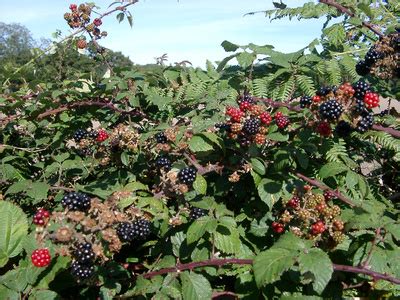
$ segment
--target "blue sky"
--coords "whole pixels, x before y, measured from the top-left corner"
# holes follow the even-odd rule
[[[319,36],[323,20],[282,20],[270,22],[262,13],[250,16],[243,16],[248,12],[264,10],[272,8],[272,0],[141,0],[130,8],[134,19],[134,25],[131,29],[126,21],[119,24],[114,15],[104,18],[102,28],[110,34],[101,42],[103,46],[119,51],[130,57],[133,62],[141,64],[154,63],[156,58],[167,52],[169,60],[166,64],[186,60],[191,61],[194,66],[204,66],[207,58],[213,62],[220,60],[227,56],[220,44],[224,40],[243,45],[251,42],[257,44],[273,44],[278,51],[290,52],[300,49]],[[33,34],[35,38],[50,38],[52,33],[59,29],[66,35],[71,32],[63,17],[70,3],[82,3],[60,0],[21,0],[17,2],[1,0],[0,5],[0,21],[8,23],[15,22],[25,25]],[[112,1],[100,0],[95,3],[101,7],[101,12],[105,11]],[[284,2],[292,6],[302,5],[306,0],[289,0]]]

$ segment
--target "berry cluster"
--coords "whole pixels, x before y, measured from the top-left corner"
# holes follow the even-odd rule
[[[172,163],[170,159],[166,157],[162,156],[160,157],[158,157],[156,161],[156,164],[159,169],[164,169],[162,170],[169,171],[172,167]]]
[[[338,87],[324,87],[318,90],[316,95],[312,97],[303,96],[300,100],[300,106],[309,108],[318,117],[319,122],[311,122],[316,125],[316,130],[321,136],[328,137],[334,132],[341,137],[346,137],[354,130],[362,133],[372,128],[374,121],[371,109],[379,106],[379,95],[373,92],[368,83],[361,80],[352,85],[346,82]],[[334,124],[334,130],[332,130],[331,124]]]
[[[178,177],[181,183],[188,185],[190,185],[195,181],[196,177],[197,171],[195,168],[191,167],[185,167],[178,173]]]
[[[90,208],[91,200],[89,196],[83,193],[75,192],[71,192],[66,195],[62,198],[61,203],[63,207],[73,211],[86,211]]]
[[[283,233],[286,229],[303,238],[314,240],[319,243],[323,243],[333,246],[343,241],[344,237],[344,225],[340,218],[341,211],[339,206],[333,204],[331,201],[335,196],[332,192],[325,192],[324,195],[315,193],[310,189],[305,189],[303,193],[295,192],[292,197],[286,202],[285,207],[279,214],[277,218],[272,224],[272,230],[276,233]]]
[[[225,123],[216,125],[216,128],[226,131],[228,137],[236,141],[243,147],[249,146],[252,142],[258,145],[264,145],[266,141],[266,134],[268,130],[267,126],[271,124],[274,120],[279,129],[286,128],[289,124],[289,119],[280,112],[276,113],[274,117],[267,111],[266,111],[264,106],[258,105],[256,99],[247,93],[238,97],[237,102],[240,107],[227,107],[226,112],[229,120]]]
[[[195,220],[199,218],[207,215],[207,211],[203,209],[196,207],[191,207],[189,217],[193,220]]]
[[[49,220],[50,214],[48,211],[42,208],[40,208],[36,213],[33,218],[33,223],[38,226],[46,226]]]
[[[91,15],[93,7],[92,5],[81,4],[78,6],[75,4],[71,4],[69,8],[70,8],[70,12],[64,13],[64,18],[68,23],[69,26],[74,29],[79,28],[83,29],[92,36],[96,39],[107,36],[107,31],[100,31],[99,27],[102,25],[102,21],[100,18],[96,18],[90,23],[91,19]],[[82,38],[77,40],[77,47],[80,49],[84,49],[87,47],[87,43],[85,39]]]
[[[144,219],[140,219],[136,221],[131,223],[129,222],[123,222],[119,224],[116,230],[118,235],[121,240],[127,242],[131,242],[134,240],[143,240],[147,239],[151,232],[151,224],[148,220]]]
[[[380,38],[378,42],[373,45],[368,51],[362,60],[359,61],[356,66],[356,72],[361,76],[365,76],[369,74],[373,74],[382,79],[400,77],[400,42],[400,32],[394,33]]]
[[[84,280],[91,277],[94,273],[94,268],[93,264],[95,259],[95,255],[92,249],[92,245],[89,243],[80,243],[76,245],[76,246],[73,252],[73,256],[74,260],[71,265],[71,274],[75,277],[80,280]]]
[[[45,248],[46,249],[37,249],[32,252],[31,257],[32,264],[37,267],[44,267],[50,264],[51,260],[51,256],[49,250]]]

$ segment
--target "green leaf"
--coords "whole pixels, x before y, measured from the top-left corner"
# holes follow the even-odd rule
[[[272,132],[267,135],[267,138],[271,140],[276,141],[282,142],[290,140],[289,139],[289,135],[287,134],[283,134],[279,132]]]
[[[209,151],[214,149],[211,142],[207,141],[204,137],[197,135],[195,136],[193,136],[189,142],[189,148],[194,152],[204,152]]]
[[[240,243],[239,233],[236,228],[229,228],[229,231],[226,227],[222,227],[222,231],[220,227],[219,226],[216,232],[215,231],[214,237],[215,247],[225,253],[230,254],[236,254],[240,251],[241,241]]]
[[[221,45],[227,53],[228,52],[232,52],[236,51],[239,47],[239,46],[230,42],[226,40],[224,40],[221,44]]]
[[[7,263],[8,259],[17,256],[21,252],[22,248],[22,243],[23,239],[27,236],[28,230],[28,222],[27,218],[22,209],[15,205],[9,202],[4,201],[0,201],[0,267],[4,266]]]
[[[129,164],[129,157],[128,153],[124,151],[125,152],[122,152],[120,157],[121,159],[122,164],[126,166],[130,165]]]
[[[279,248],[288,250],[293,251],[304,251],[311,248],[313,244],[311,241],[306,240],[302,239],[299,237],[290,232],[287,232],[279,238],[279,240],[275,243],[273,247],[275,248]]]
[[[334,176],[348,170],[348,167],[340,163],[336,162],[331,162],[326,164],[320,169],[319,174],[319,175],[322,179]]]
[[[298,259],[300,271],[303,275],[308,272],[312,273],[314,277],[313,286],[314,290],[321,294],[329,282],[331,278],[333,272],[333,268],[332,263],[327,253],[318,248],[314,248],[306,252],[301,253]]]
[[[58,273],[66,269],[70,261],[70,258],[65,256],[58,256],[52,260],[52,262],[48,269],[44,277],[43,276],[37,285],[37,288],[43,289],[47,289],[49,285],[54,279]]]
[[[237,58],[239,64],[242,68],[246,68],[252,65],[254,60],[256,59],[256,55],[252,53],[245,52],[241,52],[236,58]]]
[[[280,276],[291,267],[293,266],[297,253],[286,249],[277,248],[273,248],[260,253],[256,257],[253,264],[254,274],[256,282],[258,287],[261,287],[267,284],[272,283],[280,279]]]
[[[261,180],[261,181],[258,185],[257,189],[260,197],[263,202],[267,204],[270,209],[272,208],[275,203],[279,200],[281,193],[282,184],[279,182],[275,182],[274,180],[267,178],[265,178]]]
[[[197,274],[193,272],[189,272],[185,271],[180,274],[180,276],[182,283],[182,289],[183,299],[198,300],[211,299],[212,294],[212,290],[211,286],[209,282],[203,275]]]
[[[34,291],[30,297],[29,298],[29,299],[36,300],[54,300],[61,299],[56,292],[49,290],[34,290]]]
[[[251,161],[252,169],[260,175],[265,175],[266,171],[265,165],[263,161],[260,160],[262,159],[252,158]]]
[[[199,240],[205,233],[206,232],[214,232],[217,226],[217,221],[207,216],[205,216],[196,220],[192,223],[188,229],[187,234],[187,243],[190,244],[194,242]]]
[[[205,195],[207,191],[207,182],[203,176],[197,173],[196,178],[193,184],[193,186],[194,190],[199,194]]]

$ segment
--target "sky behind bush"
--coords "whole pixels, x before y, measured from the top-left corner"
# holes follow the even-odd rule
[[[108,31],[109,35],[100,44],[115,51],[119,51],[128,56],[135,63],[141,64],[154,63],[156,57],[168,53],[168,64],[188,59],[195,66],[204,66],[207,58],[214,62],[222,59],[228,55],[219,44],[224,40],[243,45],[251,42],[259,45],[270,44],[275,46],[276,50],[287,52],[295,51],[305,46],[315,38],[319,36],[323,20],[304,20],[300,21],[287,19],[271,22],[262,13],[254,15],[244,16],[247,12],[267,10],[273,7],[272,0],[141,0],[130,8],[134,19],[134,25],[131,29],[126,21],[119,24],[114,15],[104,19],[102,29]],[[82,3],[60,0],[41,0],[35,1],[21,0],[17,2],[11,1],[0,1],[0,21],[7,23],[19,23],[26,26],[33,34],[36,39],[42,38],[51,38],[52,33],[58,29],[62,31],[63,35],[67,35],[71,30],[63,19],[63,15],[68,9],[70,3]],[[101,7],[100,11],[104,12],[112,1],[100,0],[95,3]],[[300,5],[307,1],[301,0],[289,0],[284,2],[292,6]]]

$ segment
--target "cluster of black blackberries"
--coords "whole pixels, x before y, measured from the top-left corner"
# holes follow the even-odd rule
[[[116,230],[117,234],[121,241],[130,242],[134,240],[145,240],[150,235],[151,231],[151,224],[148,220],[144,219],[140,219],[136,221],[131,223],[129,222],[123,222],[119,224]]]
[[[300,107],[303,108],[304,108],[312,104],[312,97],[308,96],[304,96],[300,98]]]
[[[361,76],[365,76],[369,74],[373,65],[380,59],[384,57],[383,53],[382,53],[378,51],[373,47],[371,47],[364,57],[364,60],[360,60],[356,65],[356,72]]]
[[[364,99],[364,95],[371,90],[371,88],[369,84],[362,80],[359,80],[352,86],[354,90],[354,97],[357,99],[363,100]]]
[[[62,198],[61,203],[64,208],[68,208],[69,210],[78,211],[86,211],[90,208],[91,200],[89,196],[83,193],[75,192],[71,192],[66,195]]]
[[[247,134],[252,135],[256,134],[259,130],[260,126],[260,119],[258,118],[249,118],[251,119],[247,119],[244,123],[243,128],[242,130]]]
[[[71,265],[71,274],[77,278],[77,279],[84,280],[91,277],[94,273],[95,269],[93,264],[95,259],[95,255],[92,249],[92,245],[89,243],[81,243],[76,246],[76,248],[73,253],[74,260]]]
[[[361,116],[361,119],[357,124],[356,130],[361,133],[363,133],[370,129],[373,126],[374,122],[374,118],[372,113],[366,113]]]
[[[162,156],[158,158],[157,157],[156,164],[159,169],[164,169],[165,171],[169,171],[172,167],[172,163],[170,159],[166,157]]]
[[[160,144],[164,144],[168,142],[168,141],[167,137],[166,137],[164,132],[160,132],[155,135],[156,142]]]
[[[76,141],[74,142],[79,142],[87,136],[88,132],[84,129],[79,129],[74,133],[73,138]]]
[[[203,209],[195,207],[192,207],[190,211],[190,213],[189,215],[191,219],[195,220],[199,218],[207,215],[207,211]]]
[[[179,181],[185,184],[191,184],[195,181],[196,177],[197,171],[195,168],[191,167],[184,167],[178,174]]]
[[[338,119],[342,113],[343,111],[343,106],[339,103],[336,100],[332,99],[321,104],[319,108],[319,113],[323,119],[332,120]]]

